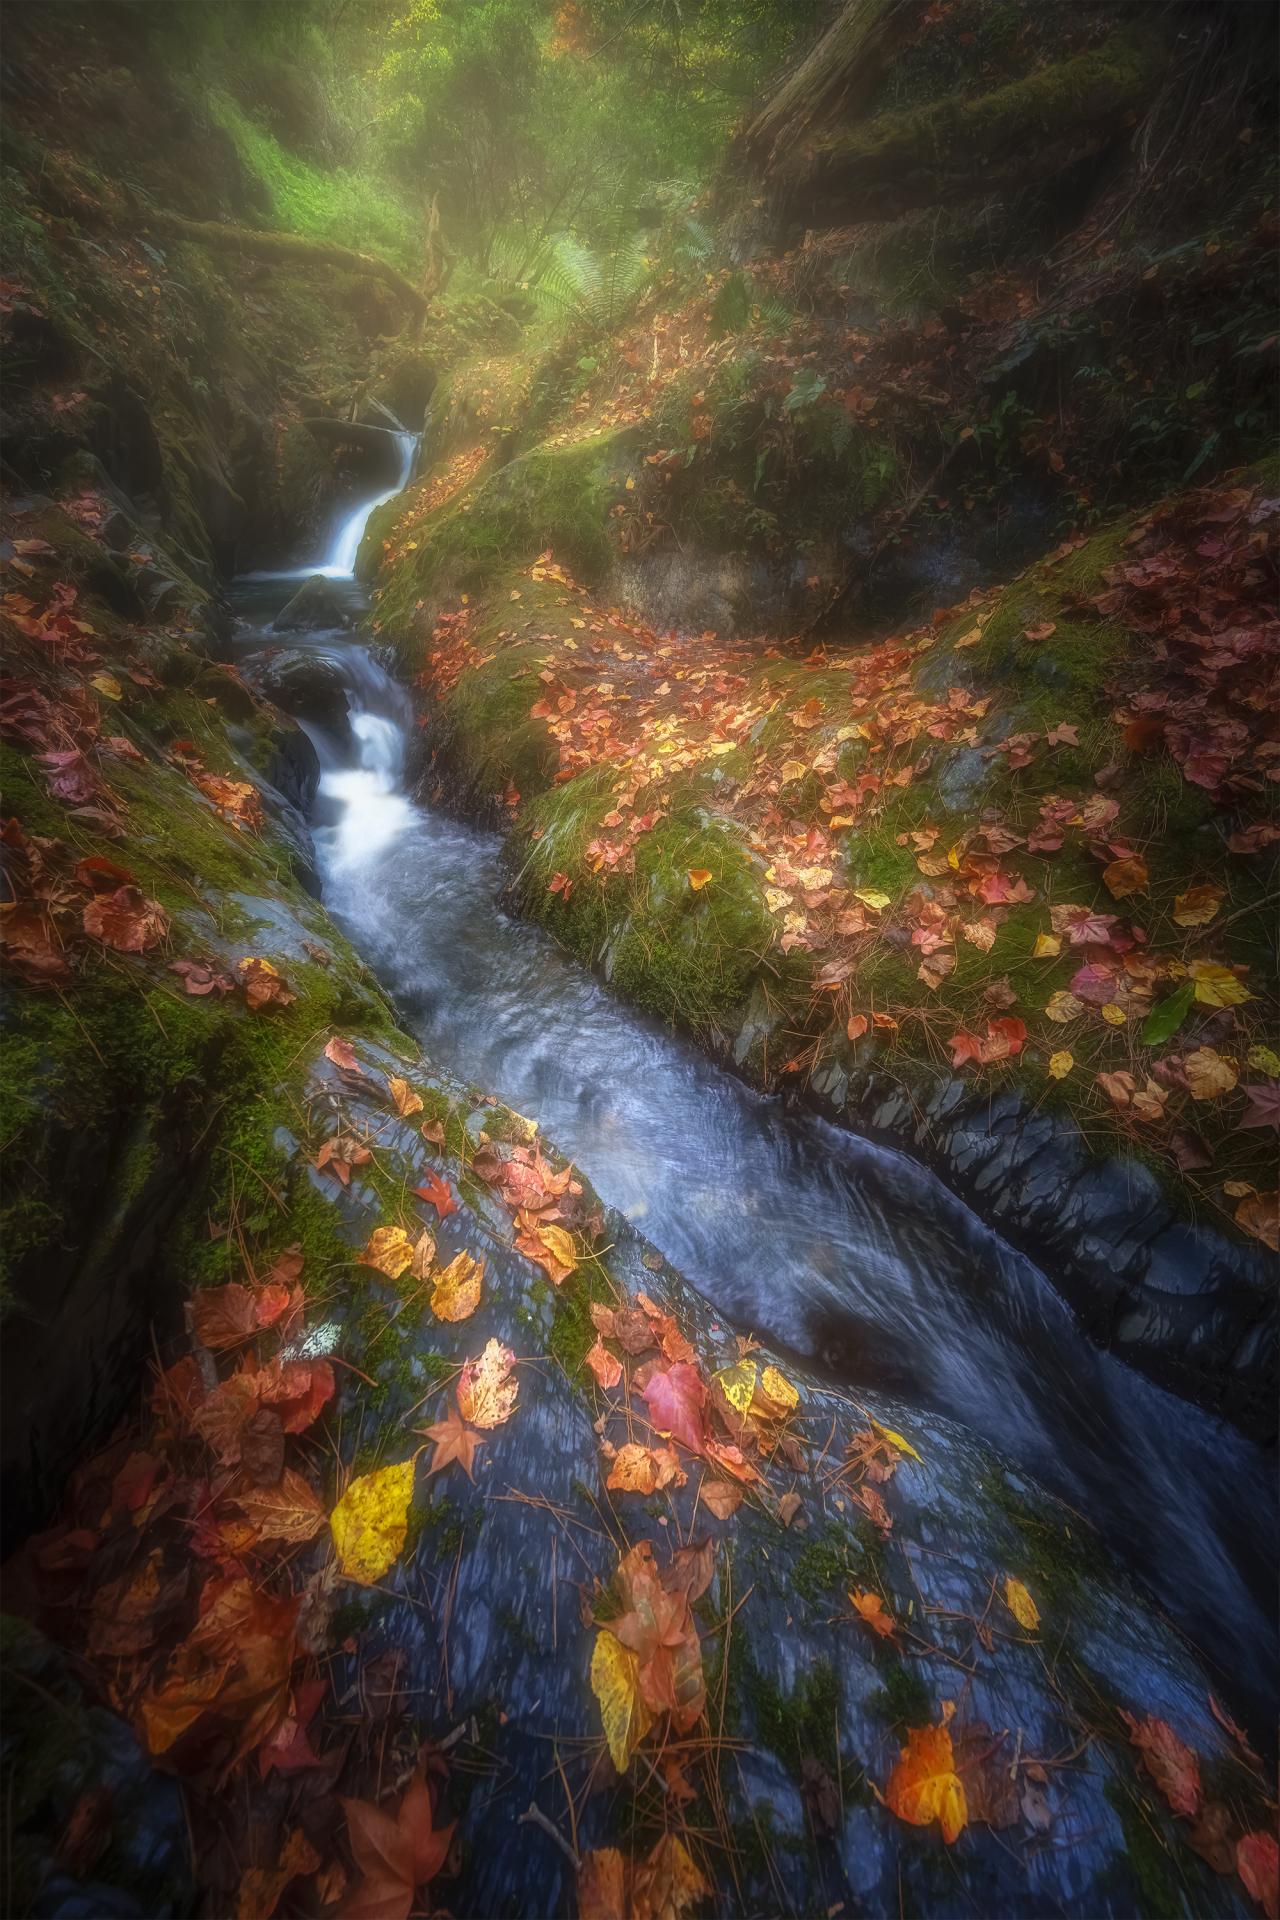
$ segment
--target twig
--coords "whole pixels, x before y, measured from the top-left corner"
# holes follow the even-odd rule
[[[581,1867],[581,1857],[552,1821],[539,1809],[536,1803],[531,1801],[525,1813],[518,1817],[517,1824],[533,1824],[540,1828],[562,1851],[577,1873]]]

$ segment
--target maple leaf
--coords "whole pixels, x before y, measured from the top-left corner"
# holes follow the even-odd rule
[[[369,1148],[352,1136],[339,1134],[326,1140],[312,1163],[317,1171],[327,1171],[345,1187],[349,1184],[351,1171],[354,1167],[368,1162],[371,1157]]]
[[[1060,935],[1065,933],[1072,944],[1110,945],[1117,916],[1097,912],[1081,905],[1063,904],[1050,906],[1050,917],[1054,931]]]
[[[484,1442],[484,1437],[466,1425],[452,1405],[444,1420],[436,1422],[427,1428],[417,1430],[434,1443],[435,1448],[428,1471],[429,1475],[440,1471],[455,1461],[461,1466],[468,1478],[474,1480],[472,1469],[476,1448]]]
[[[514,1353],[495,1339],[490,1339],[479,1358],[466,1360],[457,1387],[457,1404],[462,1417],[476,1426],[487,1429],[503,1424],[510,1418],[518,1397],[518,1382],[509,1378],[515,1359]]]
[[[435,1830],[430,1791],[420,1770],[406,1789],[395,1817],[369,1802],[351,1798],[342,1798],[353,1859],[363,1877],[342,1908],[343,1920],[407,1920],[414,1906],[416,1890],[434,1880],[446,1863],[456,1823]]]
[[[136,886],[125,885],[108,894],[97,894],[84,908],[82,918],[84,931],[115,950],[125,952],[140,952],[148,950],[166,937],[169,925],[168,916],[158,902],[146,899]]]
[[[879,1593],[850,1588],[847,1596],[861,1618],[881,1638],[891,1638],[896,1630],[896,1622],[891,1612],[886,1609]]]
[[[329,1518],[342,1572],[364,1586],[378,1582],[393,1564],[404,1546],[410,1504],[413,1496],[416,1456],[352,1480]]]
[[[1112,897],[1117,899],[1148,890],[1149,875],[1146,862],[1137,856],[1127,856],[1112,861],[1104,868],[1102,878]]]
[[[697,1630],[690,1612],[690,1599],[697,1596],[699,1575],[710,1575],[710,1560],[696,1553],[659,1571],[651,1545],[644,1540],[629,1550],[620,1563],[614,1581],[624,1611],[607,1623],[607,1630],[638,1657],[638,1686],[644,1704],[652,1713],[668,1712],[677,1731],[689,1731],[705,1705],[705,1688]]]
[[[274,1324],[291,1303],[288,1290],[277,1285],[251,1289],[236,1282],[222,1286],[197,1288],[188,1305],[194,1339],[215,1353],[244,1343],[259,1331]]]
[[[619,1448],[612,1462],[606,1485],[610,1490],[648,1494],[662,1489],[669,1484],[685,1485],[687,1477],[680,1467],[678,1457],[671,1447],[648,1448],[638,1443],[630,1442]]]
[[[241,1577],[215,1591],[194,1629],[175,1651],[162,1684],[146,1693],[139,1709],[141,1729],[148,1751],[157,1755],[180,1749],[183,1766],[198,1764],[207,1754],[224,1780],[239,1760],[272,1735],[287,1712],[298,1599],[277,1599]]]
[[[1140,1752],[1143,1766],[1174,1813],[1187,1818],[1194,1818],[1201,1806],[1202,1792],[1197,1754],[1183,1743],[1164,1720],[1148,1715],[1139,1721],[1121,1708],[1120,1717],[1128,1728],[1131,1742]]]
[[[1188,1089],[1197,1101],[1213,1100],[1233,1090],[1237,1084],[1238,1076],[1236,1068],[1212,1047],[1202,1046],[1183,1057],[1181,1064]]]
[[[296,996],[289,988],[283,975],[267,960],[255,956],[242,959],[236,963],[236,971],[243,987],[248,1005],[254,1011],[269,1005],[286,1006],[293,1003]]]
[[[925,1827],[938,1820],[945,1844],[952,1845],[968,1822],[965,1790],[957,1772],[951,1736],[946,1724],[907,1731],[908,1743],[892,1771],[884,1793],[885,1802],[900,1820]]]
[[[426,1170],[424,1174],[422,1184],[415,1189],[416,1196],[435,1207],[439,1218],[443,1219],[449,1214],[458,1210],[458,1206],[447,1181],[433,1170]]]
[[[412,1264],[414,1257],[414,1245],[403,1228],[382,1226],[374,1230],[361,1256],[362,1263],[376,1269],[393,1281],[401,1277]]]
[[[695,1366],[681,1361],[664,1370],[658,1368],[647,1381],[642,1394],[655,1427],[659,1432],[680,1442],[695,1453],[704,1451],[703,1410],[706,1398],[706,1387]]]

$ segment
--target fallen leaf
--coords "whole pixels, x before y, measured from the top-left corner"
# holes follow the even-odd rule
[[[744,1498],[743,1487],[731,1482],[704,1477],[701,1483],[699,1495],[700,1503],[709,1509],[716,1518],[726,1521],[736,1513]]]
[[[1208,882],[1190,887],[1187,891],[1176,896],[1172,916],[1174,923],[1185,928],[1208,924],[1215,918],[1225,897],[1225,890]]]
[[[324,1048],[324,1057],[344,1072],[359,1075],[363,1073],[350,1042],[334,1034]]]
[[[1227,1007],[1245,1003],[1253,997],[1235,973],[1226,966],[1208,960],[1195,960],[1188,966],[1188,974],[1194,984],[1194,998],[1203,1004],[1216,1007]]]
[[[604,1346],[599,1336],[585,1356],[585,1363],[591,1370],[602,1388],[611,1389],[619,1384],[623,1376],[623,1371],[619,1362]]]
[[[886,1609],[880,1594],[850,1587],[848,1595],[850,1601],[861,1618],[881,1638],[891,1638],[896,1630],[896,1622],[891,1612]]]
[[[1050,1076],[1056,1080],[1061,1080],[1070,1074],[1074,1065],[1074,1057],[1069,1050],[1060,1050],[1055,1052],[1049,1057],[1047,1069]]]
[[[505,1423],[514,1409],[518,1395],[518,1382],[509,1378],[515,1359],[513,1351],[491,1338],[479,1358],[466,1360],[457,1386],[457,1402],[462,1417],[477,1427],[489,1429]]]
[[[462,1249],[448,1265],[435,1276],[430,1301],[431,1312],[439,1319],[446,1322],[458,1322],[468,1319],[480,1305],[484,1264],[483,1259],[476,1259]]]
[[[1235,1089],[1238,1078],[1237,1070],[1231,1062],[1223,1058],[1214,1048],[1202,1046],[1184,1057],[1181,1063],[1189,1091],[1196,1100],[1205,1101],[1215,1099]]]
[[[342,1572],[365,1587],[378,1582],[394,1563],[404,1545],[415,1476],[415,1457],[354,1479],[329,1518]]]
[[[1061,952],[1062,942],[1058,935],[1042,933],[1037,934],[1032,951],[1032,958],[1048,958],[1058,956]]]
[[[1139,1750],[1144,1767],[1174,1813],[1187,1818],[1194,1818],[1201,1806],[1202,1792],[1197,1754],[1183,1743],[1164,1720],[1150,1716],[1138,1720],[1121,1708],[1120,1717],[1128,1728],[1131,1742]]]
[[[920,1729],[908,1729],[908,1742],[892,1772],[883,1795],[892,1812],[910,1824],[925,1826],[938,1820],[945,1844],[953,1844],[965,1826],[968,1818],[964,1787],[956,1771],[952,1740],[946,1724]]]
[[[679,1441],[695,1453],[704,1451],[703,1410],[706,1398],[706,1388],[695,1366],[682,1362],[654,1372],[645,1386],[642,1395],[655,1428],[661,1433]]]
[[[650,1448],[630,1441],[619,1448],[612,1462],[605,1486],[611,1490],[649,1495],[671,1484],[684,1485],[687,1477],[679,1465],[678,1457],[671,1447]]]
[[[1237,1224],[1247,1234],[1274,1250],[1280,1252],[1280,1189],[1264,1193],[1254,1193],[1243,1199],[1237,1208],[1234,1217]]]
[[[85,932],[115,950],[125,952],[143,952],[156,945],[166,937],[169,926],[168,916],[158,902],[145,898],[136,886],[123,886],[108,894],[98,894],[84,907],[82,919]]]
[[[1010,1575],[1005,1581],[1005,1600],[1009,1610],[1021,1626],[1028,1632],[1036,1632],[1040,1623],[1040,1616],[1036,1605],[1025,1585]]]
[[[321,1866],[320,1856],[300,1828],[294,1828],[279,1851],[277,1863],[271,1866],[246,1868],[241,1875],[235,1910],[235,1920],[272,1920],[281,1897],[292,1880],[313,1873]]]
[[[1230,1875],[1236,1868],[1236,1847],[1235,1824],[1229,1811],[1223,1802],[1215,1800],[1205,1802],[1194,1825],[1186,1834],[1187,1845],[1205,1860],[1214,1871],[1222,1875]]]
[[[712,870],[699,868],[689,870],[687,876],[691,890],[700,891],[714,878]]]
[[[469,1478],[474,1480],[472,1469],[475,1451],[484,1441],[483,1436],[466,1425],[452,1405],[445,1418],[424,1429],[417,1430],[434,1443],[435,1448],[428,1471],[430,1475],[442,1470],[454,1461],[458,1463]]]
[[[290,990],[284,977],[269,961],[252,955],[236,962],[236,969],[250,1009],[256,1011],[268,1005],[289,1006],[297,996]]]
[[[425,1170],[422,1185],[415,1189],[416,1195],[435,1208],[440,1220],[458,1209],[458,1204],[447,1182],[433,1170]]]
[[[402,1078],[395,1076],[387,1076],[387,1083],[396,1113],[401,1117],[408,1117],[422,1110],[424,1105],[421,1096]]]
[[[444,1866],[455,1830],[453,1824],[434,1830],[430,1791],[420,1772],[411,1779],[395,1817],[367,1801],[342,1798],[352,1856],[363,1877],[344,1904],[341,1920],[407,1920],[414,1906],[416,1890],[436,1877]]]
[[[1149,875],[1146,862],[1136,855],[1114,860],[1104,868],[1102,878],[1113,898],[1121,898],[1148,890]]]
[[[653,1723],[653,1717],[640,1695],[639,1662],[635,1653],[621,1644],[611,1632],[601,1631],[597,1635],[591,1663],[590,1682],[600,1707],[605,1737],[614,1766],[620,1774],[626,1772],[632,1754],[642,1741]]]
[[[1247,1892],[1262,1908],[1267,1920],[1276,1920],[1280,1909],[1280,1849],[1274,1834],[1259,1830],[1251,1832],[1241,1837],[1236,1846],[1236,1866],[1239,1877]]]
[[[402,1227],[387,1227],[383,1226],[373,1231],[361,1257],[362,1263],[376,1269],[392,1280],[399,1279],[412,1264],[414,1257],[414,1244]]]
[[[326,1516],[325,1507],[315,1489],[294,1469],[285,1466],[278,1484],[274,1486],[251,1486],[234,1494],[235,1503],[245,1513],[262,1539],[298,1544],[311,1540],[324,1527]]]

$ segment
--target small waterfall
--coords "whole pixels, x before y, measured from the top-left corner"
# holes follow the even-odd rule
[[[418,442],[416,436],[406,431],[394,433],[399,457],[399,465],[394,483],[381,493],[355,508],[336,531],[323,564],[301,570],[309,574],[317,573],[332,579],[348,579],[353,577],[357,554],[368,522],[374,511],[401,491],[409,481]]]

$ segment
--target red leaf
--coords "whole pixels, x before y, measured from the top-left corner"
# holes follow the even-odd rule
[[[458,1206],[447,1181],[443,1180],[434,1170],[429,1170],[424,1173],[423,1184],[414,1190],[417,1196],[436,1208],[438,1216],[442,1219],[452,1212],[458,1210]]]
[[[1128,1727],[1132,1744],[1139,1749],[1144,1767],[1175,1814],[1193,1819],[1201,1805],[1202,1793],[1197,1754],[1181,1741],[1165,1721],[1151,1716],[1138,1720],[1121,1709],[1120,1716]]]
[[[706,1388],[696,1368],[683,1361],[665,1370],[654,1371],[642,1393],[655,1429],[681,1442],[693,1452],[700,1453],[704,1450],[702,1410],[706,1399]]]

